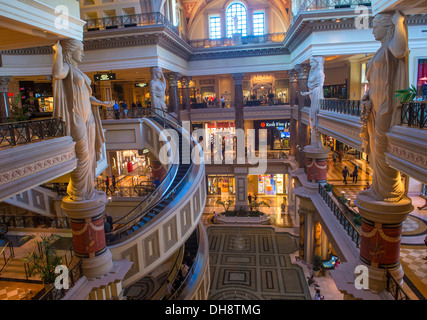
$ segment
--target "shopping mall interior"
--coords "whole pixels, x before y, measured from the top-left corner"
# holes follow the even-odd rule
[[[149,0],[37,0],[0,2],[0,300],[276,300],[427,300],[427,3],[423,0]]]

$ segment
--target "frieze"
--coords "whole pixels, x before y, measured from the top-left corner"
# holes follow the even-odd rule
[[[67,153],[60,155],[55,156],[55,157],[42,160],[26,166],[22,167],[6,172],[0,174],[0,185],[12,182],[18,179],[23,178],[30,175],[38,172],[44,170],[48,169],[57,165],[75,158],[75,152],[74,150]]]
[[[390,154],[414,164],[421,167],[427,168],[427,159],[425,155],[401,147],[397,145],[391,144],[389,143],[388,151]]]

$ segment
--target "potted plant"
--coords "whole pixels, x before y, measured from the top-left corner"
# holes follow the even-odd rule
[[[334,185],[332,184],[327,183],[324,185],[324,189],[329,193],[332,192],[332,191],[334,187]]]
[[[404,104],[413,101],[414,99],[417,95],[417,90],[414,85],[410,85],[412,86],[405,88],[407,89],[397,90],[395,91],[396,93],[394,97],[395,98],[397,98],[401,104]]]
[[[220,199],[219,199],[215,202],[218,204],[223,206],[225,214],[226,213],[228,213],[230,207],[233,202],[233,200],[227,200],[223,201]]]
[[[313,275],[317,277],[319,276],[322,270],[323,266],[323,262],[322,258],[318,255],[315,255],[313,259]]]
[[[28,254],[24,259],[24,261],[28,266],[28,273],[30,277],[35,274],[39,274],[41,279],[47,288],[49,288],[53,286],[56,277],[55,270],[57,266],[62,264],[62,257],[57,256],[55,247],[53,245],[54,242],[60,238],[58,235],[52,234],[48,236],[44,235],[40,235],[40,240],[34,235],[30,235],[24,238],[20,241],[26,241],[29,239],[33,242],[35,246],[33,251]]]

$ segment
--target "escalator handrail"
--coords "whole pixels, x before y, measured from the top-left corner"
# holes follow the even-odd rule
[[[194,162],[191,162],[190,166],[187,171],[184,177],[182,177],[179,183],[171,190],[169,189],[174,180],[169,185],[168,189],[167,194],[152,206],[136,216],[129,222],[125,224],[120,226],[114,230],[105,234],[110,239],[114,236],[119,236],[119,239],[111,240],[108,242],[112,243],[117,242],[121,240],[121,235],[130,229],[138,222],[145,217],[162,201],[176,194],[178,188],[181,187],[184,181],[188,181],[189,173],[193,170],[194,166]],[[159,117],[164,123],[165,128],[165,122],[167,123],[176,130],[182,135],[185,130],[178,123],[174,123],[170,120],[162,117],[157,112],[155,116]],[[188,133],[190,140],[190,154],[194,147],[196,146],[197,142],[193,136]],[[142,203],[133,209],[126,216],[130,215],[133,211],[140,207]],[[148,109],[150,112],[155,113],[155,110]],[[144,202],[150,197],[148,197],[142,202]],[[163,110],[159,109],[160,111],[164,112]]]

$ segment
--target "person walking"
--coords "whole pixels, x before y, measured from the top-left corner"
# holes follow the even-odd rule
[[[338,156],[336,152],[334,151],[332,154],[333,164],[336,165],[337,160],[337,156]]]
[[[113,192],[115,190],[116,186],[116,179],[114,175],[112,175],[112,182]]]
[[[118,104],[117,100],[115,100],[115,104],[113,105],[115,117],[115,119],[120,119],[120,108]]]
[[[221,103],[223,109],[225,106],[225,99],[222,95],[221,99]]]
[[[357,183],[358,175],[358,168],[356,165],[355,167],[352,174],[353,178],[353,183]]]
[[[346,184],[347,184],[347,180],[346,180],[349,173],[348,168],[347,170],[347,166],[346,165],[342,171],[343,178],[343,182]]]
[[[252,197],[249,193],[248,198],[249,203],[250,205],[252,201]]]
[[[105,182],[106,192],[108,195],[109,189],[109,177],[107,176]]]

